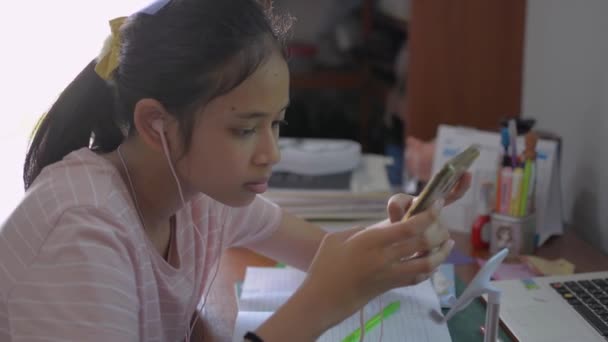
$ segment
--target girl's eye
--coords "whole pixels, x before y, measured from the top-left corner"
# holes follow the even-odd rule
[[[235,129],[234,131],[237,136],[242,137],[247,137],[254,134],[256,130],[255,128],[250,128],[252,129]]]
[[[273,128],[277,128],[281,126],[287,126],[288,124],[289,123],[285,120],[276,120],[275,122],[274,120],[272,124]]]
[[[251,136],[257,132],[256,128],[252,128],[236,128],[232,130],[237,137],[244,138]],[[283,120],[277,120],[272,122],[272,128],[277,130],[280,126],[287,125],[287,121]]]

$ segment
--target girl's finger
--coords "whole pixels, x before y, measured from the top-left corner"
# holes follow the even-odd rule
[[[393,273],[396,278],[396,281],[402,280],[408,276],[411,278],[413,274],[430,274],[447,258],[454,245],[454,240],[448,240],[443,243],[439,249],[423,257],[410,259],[402,263],[397,263],[393,264]]]
[[[384,226],[376,226],[368,229],[364,232],[366,235],[366,243],[369,248],[384,248],[393,244],[405,241],[421,234],[434,222],[438,220],[443,203],[443,200],[439,200],[429,209],[408,219],[408,220],[404,222],[402,221]]]
[[[405,214],[412,202],[413,197],[405,194],[400,193],[392,196],[391,197],[388,202],[387,208],[388,214],[389,219],[391,223],[397,222],[401,220]]]
[[[420,235],[402,242],[391,245],[385,248],[385,254],[387,262],[393,263],[417,255],[425,255],[442,246],[450,237],[449,231],[446,229],[440,226],[438,222],[434,222],[430,228]]]

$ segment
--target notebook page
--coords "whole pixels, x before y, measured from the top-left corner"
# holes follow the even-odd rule
[[[429,312],[433,309],[440,309],[438,298],[429,280],[414,286],[406,287],[392,290],[375,299],[365,307],[365,321],[380,311],[383,307],[392,302],[398,300],[402,303],[399,310],[384,321],[383,334],[383,341],[418,342],[431,341],[435,342],[452,341],[446,324],[439,324],[430,319]],[[345,320],[322,335],[319,341],[324,342],[340,341],[360,326],[359,319],[359,312]],[[380,325],[366,333],[365,341],[378,341],[380,336]]]
[[[275,311],[294,293],[306,277],[306,273],[291,267],[282,268],[266,267],[247,267],[246,274],[242,289],[241,297],[238,301],[239,311]]]

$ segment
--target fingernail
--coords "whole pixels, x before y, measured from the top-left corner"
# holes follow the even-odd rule
[[[440,214],[442,209],[443,209],[445,203],[444,199],[439,199],[433,203],[433,211],[437,218]]]
[[[452,249],[455,244],[455,241],[451,239],[447,241],[447,245],[448,249]]]

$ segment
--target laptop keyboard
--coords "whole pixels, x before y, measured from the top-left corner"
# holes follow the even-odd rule
[[[603,336],[608,338],[608,278],[604,279],[595,279],[576,281],[559,282],[551,283],[552,288],[554,289]]]

